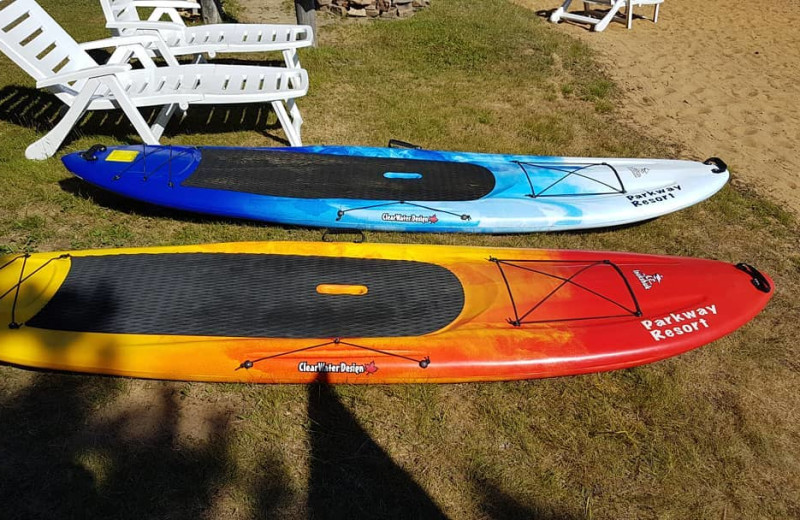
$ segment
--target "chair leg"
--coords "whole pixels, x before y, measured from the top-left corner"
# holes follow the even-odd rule
[[[289,110],[289,114],[291,118],[293,127],[294,127],[298,136],[298,142],[300,141],[300,137],[301,127],[304,121],[299,109],[294,99],[287,100],[287,106]]]
[[[659,12],[660,4],[655,4],[654,16],[653,21],[655,23],[659,22],[658,21]]]
[[[300,63],[299,56],[296,49],[284,49],[283,54],[284,60],[287,68],[292,69],[297,69],[301,68]]]
[[[564,0],[563,4],[552,12],[548,20],[552,23],[558,23],[561,19],[562,15],[567,12],[572,0]]]
[[[89,80],[75,99],[66,113],[56,125],[44,136],[27,147],[25,153],[26,158],[34,160],[44,160],[53,156],[65,139],[71,130],[86,111],[92,96],[99,85],[98,80]]]
[[[156,140],[160,140],[165,128],[173,116],[177,113],[182,112],[178,104],[174,103],[173,104],[169,104],[162,107],[154,123],[150,128]]]
[[[146,145],[147,144],[159,144],[159,140],[144,118],[125,92],[121,85],[115,77],[111,77],[104,81],[104,82],[114,95],[116,103],[126,115]],[[154,127],[158,124],[158,119]]]
[[[628,30],[632,29],[633,15],[633,4],[632,0],[628,0],[627,3],[627,28]]]
[[[612,4],[610,10],[606,13],[602,19],[593,26],[593,30],[596,32],[601,32],[607,28],[611,22],[615,20],[620,10],[625,2],[625,0],[615,0]]]
[[[299,110],[294,103],[294,100],[288,100],[287,103],[291,105],[288,114],[286,108],[282,101],[275,101],[271,103],[282,126],[291,146],[302,146],[300,131],[300,127],[302,124],[302,118],[300,115]]]

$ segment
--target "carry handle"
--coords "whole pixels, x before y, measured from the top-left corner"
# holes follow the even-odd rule
[[[105,145],[101,144],[95,144],[85,151],[79,154],[84,160],[91,161],[96,161],[98,158],[96,154],[99,152],[103,152],[107,149]]]
[[[721,173],[728,170],[728,166],[721,158],[717,157],[711,157],[702,162],[706,165],[713,165],[716,167],[711,169],[712,173]]]
[[[767,294],[772,290],[771,285],[763,274],[754,267],[746,263],[738,263],[735,267],[751,276],[751,282],[756,289]]]
[[[418,150],[423,148],[421,146],[404,141],[396,139],[390,139],[388,142],[388,148],[393,148],[417,149]]]

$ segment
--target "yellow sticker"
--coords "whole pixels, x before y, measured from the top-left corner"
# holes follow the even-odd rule
[[[129,150],[113,150],[105,159],[106,162],[118,162],[129,163],[134,161],[139,154],[139,151]]]

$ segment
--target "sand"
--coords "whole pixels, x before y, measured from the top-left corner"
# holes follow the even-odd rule
[[[796,214],[800,214],[800,47],[800,10],[797,0],[771,0],[767,2],[730,2],[726,0],[667,0],[662,4],[658,24],[645,20],[634,20],[633,29],[628,31],[624,24],[612,24],[605,31],[597,33],[571,23],[552,24],[553,30],[562,31],[583,41],[596,51],[601,62],[623,91],[622,116],[649,135],[680,144],[694,160],[718,155],[727,162],[735,176]],[[520,4],[537,11],[551,10],[559,5],[559,0],[515,0]],[[636,8],[635,13],[652,17],[652,6]],[[570,10],[582,10],[582,4],[576,0]]]

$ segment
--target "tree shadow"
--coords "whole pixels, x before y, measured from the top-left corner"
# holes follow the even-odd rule
[[[39,518],[198,518],[213,505],[217,491],[235,471],[235,460],[229,452],[230,439],[229,414],[218,410],[203,415],[204,435],[198,439],[186,436],[181,423],[186,417],[181,407],[179,390],[174,383],[155,383],[143,392],[140,387],[135,399],[123,392],[128,386],[122,378],[63,374],[49,371],[34,371],[27,384],[0,397],[0,516],[4,518],[34,519]],[[118,295],[100,285],[91,294],[63,295],[76,302],[74,319],[109,320],[119,309]],[[82,347],[80,333],[72,342],[60,345],[41,343],[51,363],[68,366],[70,353]],[[81,316],[80,299],[90,297],[101,300],[102,316]],[[98,362],[113,367],[117,361],[114,346],[110,343],[97,351]],[[21,326],[34,328],[34,323],[47,312],[43,309]],[[26,286],[28,292],[42,290]]]
[[[93,421],[93,412],[104,403],[117,397],[121,387],[118,379],[45,373],[40,373],[21,392],[0,404],[0,494],[4,518],[180,518],[195,519],[209,509],[217,491],[233,466],[227,447],[229,431],[224,416],[212,417],[213,430],[207,442],[187,444],[178,438],[178,398],[174,389],[164,383],[155,404],[160,408],[155,428],[141,437],[131,438],[129,430],[136,427],[139,420],[135,409],[126,411],[107,421]]]
[[[308,507],[311,518],[447,518],[434,501],[404,469],[397,465],[360,425],[350,411],[343,405],[333,389],[326,381],[325,373],[321,373],[319,381],[308,388],[308,415],[310,422],[311,465],[308,500]]]

